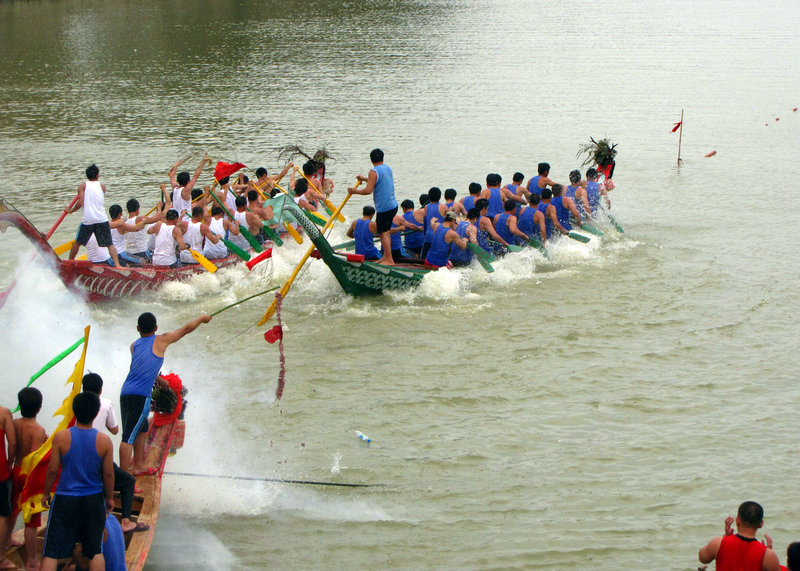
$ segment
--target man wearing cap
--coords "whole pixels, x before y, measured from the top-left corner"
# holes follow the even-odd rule
[[[440,223],[436,220],[432,220],[433,236],[433,240],[425,258],[425,265],[430,267],[437,268],[443,267],[447,264],[450,254],[451,246],[454,242],[461,250],[467,249],[469,239],[460,237],[454,228],[458,216],[453,211],[449,211],[444,215],[444,220]]]
[[[373,194],[374,202],[377,213],[375,222],[382,247],[382,257],[376,262],[385,265],[394,265],[391,249],[391,243],[390,232],[393,220],[398,210],[398,205],[395,195],[392,169],[384,163],[384,152],[379,149],[374,149],[370,154],[370,159],[373,165],[367,176],[360,175],[356,176],[359,181],[367,183],[365,188],[360,190],[354,187],[348,188],[348,193],[366,195]]]

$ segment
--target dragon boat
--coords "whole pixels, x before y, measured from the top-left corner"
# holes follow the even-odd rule
[[[52,263],[65,286],[86,295],[90,302],[104,301],[137,295],[146,291],[156,289],[166,282],[187,280],[192,276],[206,271],[201,265],[196,264],[173,268],[145,265],[138,267],[115,267],[83,260],[62,260],[40,231],[20,212],[6,201],[0,198],[0,231],[4,232],[10,226],[16,227],[33,243],[47,260]],[[241,260],[236,255],[232,254],[224,258],[212,261],[219,268],[232,265]]]

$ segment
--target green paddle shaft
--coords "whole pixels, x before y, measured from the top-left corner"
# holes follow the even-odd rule
[[[494,268],[492,267],[490,262],[494,259],[491,255],[481,248],[476,244],[469,242],[468,245],[469,250],[475,255],[475,257],[484,270],[490,273],[494,271]]]
[[[277,246],[281,246],[285,243],[270,226],[266,224],[263,225],[263,230],[267,235]]]
[[[591,224],[584,223],[579,227],[583,230],[589,233],[600,237],[604,236],[604,232],[599,229],[595,226]]]
[[[249,231],[245,226],[240,224],[239,229],[242,235],[256,252],[262,252],[262,248],[258,241]],[[210,195],[230,218],[235,221],[235,217],[233,215],[214,193],[212,191]]]
[[[245,261],[249,261],[251,257],[248,253],[232,242],[227,239],[221,238],[221,240],[230,251]]]
[[[619,233],[624,233],[624,229],[610,213],[606,213],[609,220],[615,228]]]
[[[47,371],[65,358],[81,345],[85,340],[84,336],[68,348],[53,358],[31,377],[26,386],[26,387],[30,387],[33,383],[36,380]],[[19,406],[10,412],[16,412],[19,410]]]
[[[569,232],[567,235],[572,239],[578,241],[582,243],[588,243],[590,240],[590,238],[574,232]]]
[[[548,259],[550,258],[549,254],[547,250],[540,241],[532,237],[527,240],[527,244],[537,249]]]

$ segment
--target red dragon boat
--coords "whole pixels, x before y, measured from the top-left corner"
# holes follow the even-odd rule
[[[102,264],[97,264],[84,260],[61,260],[43,234],[21,213],[4,199],[0,198],[0,231],[5,232],[9,226],[16,227],[36,246],[46,260],[52,263],[65,286],[86,296],[90,302],[103,301],[138,295],[146,291],[157,289],[165,282],[188,280],[191,276],[207,271],[198,264],[188,265],[177,268],[159,267],[148,265],[137,267],[114,267]],[[219,268],[230,266],[241,260],[232,254],[224,258],[212,261]],[[3,304],[6,298],[0,295],[0,308]]]

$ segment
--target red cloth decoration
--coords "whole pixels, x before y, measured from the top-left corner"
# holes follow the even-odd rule
[[[238,162],[231,164],[223,162],[218,162],[216,166],[214,174],[214,178],[218,181],[233,174],[242,168],[247,166]]]
[[[682,121],[680,122],[675,123],[673,129],[670,131],[673,133],[677,131],[681,126],[682,125]]]
[[[181,412],[183,407],[182,392],[182,381],[178,375],[173,373],[166,375],[162,375],[178,398],[175,410],[169,414],[157,412],[153,414],[153,425],[157,427],[170,424],[177,419]]]
[[[277,325],[272,328],[266,331],[264,335],[265,340],[269,343],[273,344],[277,341],[282,339],[283,337],[282,329],[280,325]]]

